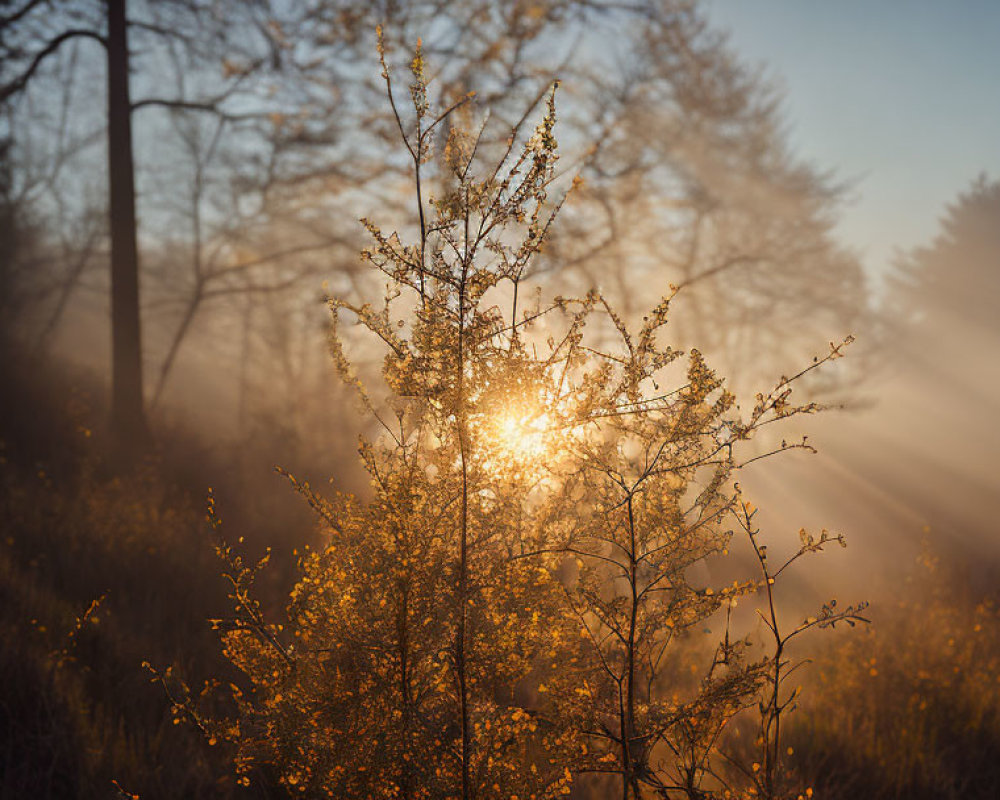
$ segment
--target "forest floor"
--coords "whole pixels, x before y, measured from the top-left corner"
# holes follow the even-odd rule
[[[89,376],[35,365],[3,353],[0,370],[4,383],[0,413],[0,766],[0,798],[103,798],[115,795],[114,782],[145,799],[283,796],[276,788],[243,789],[234,782],[227,752],[209,746],[195,728],[173,724],[169,701],[139,665],[144,661],[177,666],[195,686],[206,676],[226,674],[227,664],[207,620],[225,614],[227,598],[204,509],[207,488],[211,485],[230,529],[245,537],[249,551],[275,547],[275,563],[261,592],[280,611],[293,577],[294,550],[316,537],[308,512],[276,475],[246,465],[267,458],[204,443],[192,432],[172,431],[169,445],[125,476],[115,474],[101,456],[103,406]],[[821,638],[804,681],[803,702],[790,719],[787,761],[799,784],[830,800],[906,798],[910,800],[996,798],[1000,777],[1000,596],[972,596],[958,570],[927,548],[900,584],[872,587],[872,626]]]

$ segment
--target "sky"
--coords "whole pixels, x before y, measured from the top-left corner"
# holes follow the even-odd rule
[[[850,183],[850,193],[837,231],[844,243],[854,250],[874,277],[883,274],[897,248],[908,249],[931,241],[945,207],[982,172],[1000,181],[1000,0],[708,0],[707,7],[715,25],[729,32],[732,46],[745,62],[765,68],[765,74],[782,89],[791,145],[798,156]]]

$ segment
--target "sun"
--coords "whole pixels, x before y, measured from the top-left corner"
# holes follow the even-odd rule
[[[510,458],[521,463],[529,463],[550,455],[551,421],[547,413],[534,413],[520,409],[509,409],[498,414],[492,423],[493,436],[496,446]]]
[[[523,396],[513,397],[508,393],[503,399],[481,408],[472,421],[472,431],[479,444],[478,451],[482,466],[489,472],[500,474],[515,473],[522,476],[539,475],[547,471],[558,460],[563,437],[554,410],[546,404]]]

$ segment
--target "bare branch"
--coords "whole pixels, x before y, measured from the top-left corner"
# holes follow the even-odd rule
[[[46,58],[54,53],[67,41],[79,38],[87,38],[95,40],[107,48],[107,42],[104,36],[88,29],[71,29],[65,31],[52,39],[39,51],[34,55],[31,61],[24,71],[10,82],[0,88],[0,103],[4,102],[17,93],[22,91]]]

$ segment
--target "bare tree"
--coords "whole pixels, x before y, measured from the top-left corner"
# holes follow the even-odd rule
[[[50,58],[68,42],[82,39],[95,41],[103,47],[107,85],[107,127],[111,288],[112,360],[111,425],[118,451],[127,458],[140,450],[148,439],[144,403],[142,349],[139,295],[139,258],[137,237],[136,182],[133,154],[133,115],[140,108],[160,106],[189,108],[223,114],[222,102],[232,97],[252,63],[234,71],[225,90],[208,98],[165,97],[150,96],[133,102],[130,90],[130,73],[135,64],[128,40],[137,31],[175,45],[188,43],[182,26],[169,27],[129,11],[125,0],[116,0],[79,6],[67,3],[48,4],[35,0],[27,0],[0,19],[0,52],[6,67],[0,87],[0,103],[17,102]],[[210,6],[193,0],[168,4],[174,13],[184,12],[200,26],[210,19]],[[217,35],[224,19],[216,17],[217,25],[212,29]]]
[[[437,66],[430,79],[443,98],[458,100],[474,85],[480,110],[490,108],[480,147],[498,156],[509,130],[554,77],[564,80],[563,176],[580,173],[585,181],[532,271],[577,290],[598,286],[629,316],[638,313],[637,285],[682,287],[673,322],[685,342],[697,341],[737,379],[748,353],[773,352],[776,363],[812,350],[816,341],[854,329],[868,306],[858,263],[834,244],[830,227],[841,191],[828,177],[801,164],[785,150],[780,104],[759,75],[741,64],[694,3],[680,0],[623,3],[572,0],[506,4],[490,0],[384,2],[266,1],[229,5],[190,0],[132,1],[126,28],[138,44],[131,60],[137,97],[131,104],[135,125],[145,282],[143,316],[148,339],[146,361],[157,362],[150,402],[161,405],[193,330],[211,353],[229,352],[236,343],[204,336],[209,300],[212,320],[237,319],[246,307],[239,294],[313,296],[324,277],[340,291],[356,288],[357,218],[376,205],[391,219],[405,220],[413,205],[404,189],[411,165],[380,147],[398,134],[394,120],[382,110],[372,45],[374,27],[381,22],[390,58],[423,38],[424,50]],[[23,69],[4,83],[13,96],[28,84],[33,53],[46,62],[69,31],[84,42],[104,33],[103,5],[60,6],[54,23],[26,25],[42,6],[29,2],[8,18],[4,46]],[[218,369],[213,380],[237,382],[237,370]]]

